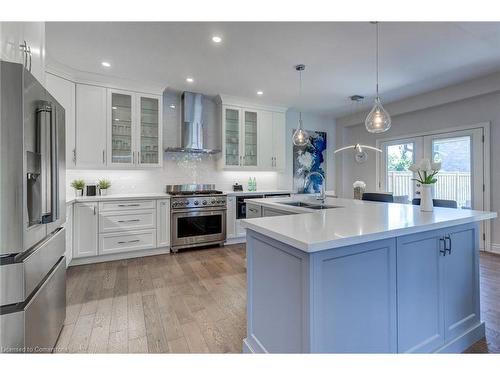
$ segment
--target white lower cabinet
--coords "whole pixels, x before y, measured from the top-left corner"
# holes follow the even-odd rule
[[[227,206],[226,229],[226,236],[228,239],[235,238],[236,236],[236,197],[234,196],[227,196]]]
[[[98,207],[97,202],[88,202],[84,203],[74,203],[74,217],[73,250],[73,257],[77,258],[94,256],[98,255]]]
[[[164,200],[158,200],[157,203],[157,247],[170,247],[170,200],[166,199]]]
[[[68,204],[66,208],[66,222],[64,226],[66,230],[66,248],[65,252],[66,262],[66,266],[67,268],[73,257],[73,204]]]
[[[112,212],[100,212],[99,219],[99,227],[100,233],[106,233],[129,230],[138,230],[155,228],[156,222],[156,214],[155,210],[136,210],[138,211]]]
[[[99,254],[102,255],[139,250],[152,249],[156,247],[156,229],[149,230],[108,233],[100,234],[99,237]]]

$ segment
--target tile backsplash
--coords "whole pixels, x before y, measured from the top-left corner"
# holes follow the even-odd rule
[[[112,185],[108,194],[141,193],[151,193],[164,192],[166,184],[211,183],[215,184],[217,189],[224,190],[232,190],[232,185],[237,182],[246,188],[250,176],[256,178],[258,189],[278,189],[278,172],[228,171],[219,169],[217,163],[217,157],[212,155],[172,153],[174,154],[165,154],[162,168],[155,168],[144,170],[115,169],[111,170],[106,169],[86,170],[71,169],[66,171],[67,197],[74,197],[74,192],[69,183],[75,179],[84,179],[87,184],[95,183],[102,178],[110,179]]]

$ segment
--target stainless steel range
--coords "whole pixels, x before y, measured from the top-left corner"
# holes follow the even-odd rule
[[[210,184],[208,185],[166,185],[166,192],[172,196],[171,201],[171,250],[176,253],[179,249],[200,246],[219,244],[223,245],[226,239],[226,197],[222,191],[215,190],[215,185]]]

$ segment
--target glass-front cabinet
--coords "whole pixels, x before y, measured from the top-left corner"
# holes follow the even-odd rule
[[[257,127],[257,112],[253,111],[244,110],[244,132],[245,136],[243,146],[244,153],[243,162],[243,166],[257,166]]]
[[[132,106],[133,102],[132,95],[115,92],[111,93],[111,155],[110,162],[113,164],[132,164],[133,162],[132,126],[133,110]]]
[[[139,100],[140,108],[140,136],[139,163],[143,165],[158,165],[160,156],[159,149],[160,151],[160,124],[159,120],[160,116],[159,109],[159,98],[140,96]]]
[[[258,114],[259,112],[235,107],[223,106],[224,132],[224,153],[225,167],[233,169],[244,169],[258,166],[258,148],[257,144]]]
[[[239,123],[240,113],[239,109],[225,108],[225,158],[227,166],[239,166],[240,164],[239,136],[240,132],[240,125]]]
[[[161,146],[161,106],[160,97],[147,95],[131,92],[108,89],[108,150],[107,165],[136,168],[141,166],[148,167],[161,166],[162,155]]]

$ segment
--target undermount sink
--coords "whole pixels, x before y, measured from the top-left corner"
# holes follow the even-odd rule
[[[321,204],[319,205],[309,205],[307,208],[318,210],[324,209],[328,209],[339,208],[343,206],[329,205]]]
[[[280,204],[292,206],[297,207],[301,207],[318,210],[325,209],[338,208],[342,206],[329,205],[323,204],[318,204],[308,203],[300,201],[294,201],[292,202],[281,202]]]
[[[280,202],[279,204],[287,205],[297,207],[310,207],[311,205],[311,204],[299,201],[295,201],[293,202]]]

